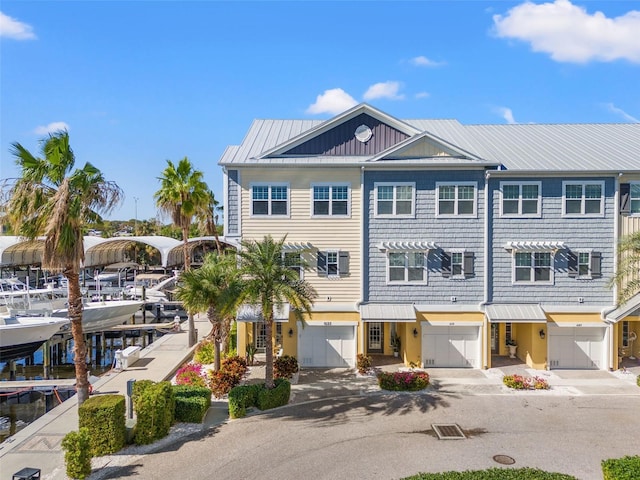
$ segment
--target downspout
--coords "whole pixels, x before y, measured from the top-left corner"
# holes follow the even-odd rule
[[[614,211],[613,240],[613,269],[614,275],[618,270],[619,265],[618,252],[618,243],[620,231],[620,206],[619,201],[620,177],[624,174],[620,173],[615,179],[614,192]],[[609,370],[613,371],[617,352],[615,352],[615,338],[614,323],[609,321],[607,328],[609,353]],[[615,282],[612,289],[613,302],[614,306],[613,309],[605,309],[602,313],[603,319],[606,318],[606,315],[615,309],[617,305],[618,291],[618,286]]]
[[[360,275],[361,279],[360,286],[360,298],[356,305],[359,314],[359,306],[364,302],[365,277],[364,273],[365,263],[365,235],[364,231],[365,225],[365,198],[364,181],[365,167],[361,165],[360,180],[360,241],[361,245],[360,260]],[[364,353],[364,346],[365,342],[364,335],[364,323],[360,317],[359,322],[359,328],[358,343],[356,347],[357,352]],[[368,201],[367,204],[368,209]]]
[[[490,224],[489,219],[489,185],[490,171],[486,171],[485,174],[484,197],[484,229],[484,237],[483,241],[484,255],[483,290],[483,301],[481,305],[481,308],[484,313],[484,307],[489,301],[489,228]],[[490,334],[486,314],[483,314],[483,330],[484,334],[483,351],[483,367],[487,370],[489,363],[489,352],[487,338]]]

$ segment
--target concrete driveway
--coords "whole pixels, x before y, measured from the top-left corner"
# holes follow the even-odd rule
[[[501,466],[492,457],[505,454],[515,460],[514,467],[533,467],[570,474],[582,480],[601,479],[600,460],[639,453],[637,434],[640,430],[639,397],[634,395],[591,395],[569,396],[538,395],[534,392],[520,395],[470,395],[444,389],[427,393],[386,394],[366,392],[353,396],[311,401],[228,422],[173,444],[156,453],[131,458],[131,463],[124,467],[107,465],[90,478],[170,479],[174,478],[275,479],[397,479],[420,472],[477,469]],[[468,438],[458,440],[439,440],[431,428],[431,424],[458,424]]]

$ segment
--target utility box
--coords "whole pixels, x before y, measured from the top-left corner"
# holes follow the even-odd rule
[[[140,350],[141,352],[141,346],[131,346],[122,350],[122,369],[126,369],[132,365],[139,360]]]

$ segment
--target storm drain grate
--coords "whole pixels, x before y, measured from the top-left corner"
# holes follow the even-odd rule
[[[511,465],[515,463],[515,459],[507,455],[505,455],[499,454],[501,455],[497,455],[493,456],[493,460],[498,463],[505,465]]]
[[[436,433],[439,439],[443,440],[454,439],[466,439],[465,435],[457,424],[432,424],[432,428]]]

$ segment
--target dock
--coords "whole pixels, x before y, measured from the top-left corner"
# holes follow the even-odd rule
[[[66,479],[64,456],[61,444],[63,438],[69,431],[78,431],[78,412],[77,397],[74,395],[0,444],[0,464],[2,464],[2,478],[8,478],[13,473],[27,467],[41,469],[42,477],[51,480]],[[191,359],[195,346],[189,348],[187,327],[183,322],[181,331],[164,335],[145,348],[141,350],[139,360],[125,370],[112,370],[92,382],[93,395],[108,394],[117,394],[126,395],[128,380],[144,380],[161,381],[171,379],[178,368]],[[210,331],[210,324],[205,315],[201,314],[194,317],[196,329],[200,340]],[[148,328],[153,325],[161,325],[173,327],[173,321],[165,324],[150,324],[130,325],[126,327]],[[40,384],[41,380],[35,381],[26,381],[12,382],[12,384]],[[75,379],[46,381],[61,384],[68,381],[75,383]],[[10,382],[0,382],[0,387],[4,384]]]

